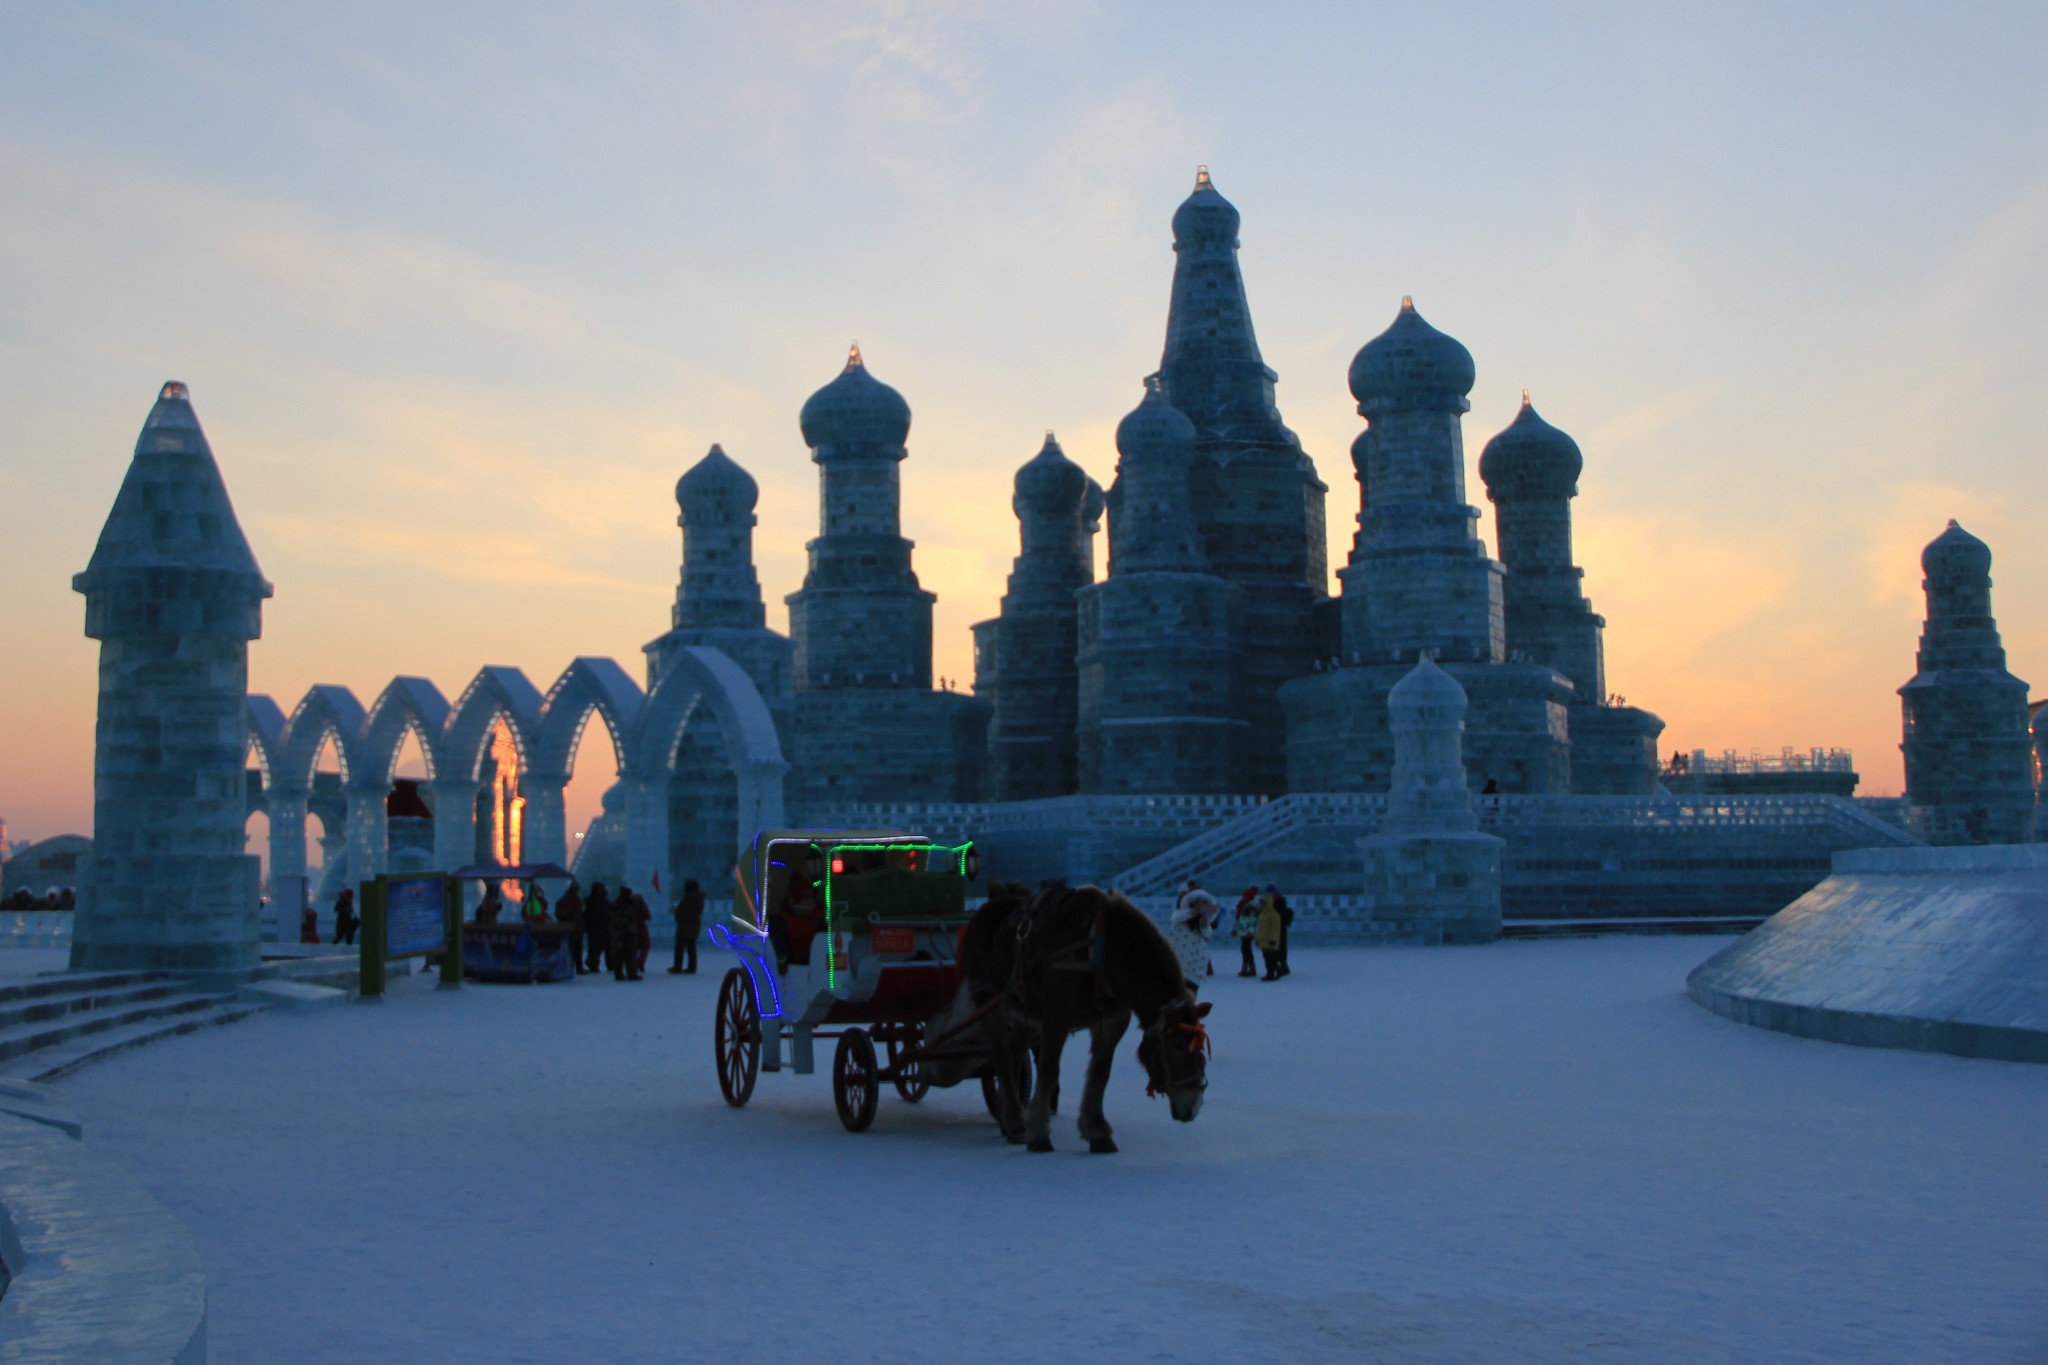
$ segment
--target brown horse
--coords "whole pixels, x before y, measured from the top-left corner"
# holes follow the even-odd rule
[[[987,1016],[992,1059],[997,1077],[1017,1076],[1034,1059],[1038,1076],[1026,1111],[1016,1085],[998,1085],[1004,1135],[1036,1152],[1053,1151],[1048,1129],[1056,1104],[1061,1055],[1068,1036],[1086,1027],[1091,1033],[1091,1053],[1077,1127],[1093,1153],[1118,1150],[1102,1108],[1115,1050],[1135,1015],[1142,1032],[1138,1056],[1148,1075],[1148,1094],[1166,1094],[1174,1119],[1187,1123],[1198,1115],[1206,1086],[1207,1034],[1201,1021],[1211,1006],[1196,1003],[1174,951],[1153,921],[1122,896],[1095,888],[1048,887],[1033,895],[1020,886],[998,886],[964,931],[960,958],[967,989],[977,1007],[999,1001]]]

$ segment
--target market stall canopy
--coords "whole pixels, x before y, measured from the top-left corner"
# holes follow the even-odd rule
[[[460,879],[504,880],[572,879],[573,873],[557,864],[548,862],[544,863],[511,865],[479,864],[457,869],[450,875]]]

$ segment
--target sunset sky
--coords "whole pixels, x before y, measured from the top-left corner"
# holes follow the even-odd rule
[[[543,690],[575,654],[612,655],[638,676],[641,645],[665,629],[679,564],[673,481],[716,440],[763,484],[756,558],[776,629],[817,521],[816,480],[795,417],[853,340],[914,409],[903,518],[937,608],[937,675],[971,677],[969,624],[993,613],[1018,542],[1008,482],[1050,429],[1106,485],[1115,427],[1158,362],[1172,265],[1168,220],[1203,162],[1242,213],[1243,273],[1283,412],[1328,481],[1333,564],[1347,552],[1357,509],[1346,364],[1407,295],[1476,357],[1467,461],[1514,415],[1522,390],[1586,452],[1575,526],[1589,596],[1606,618],[1609,687],[1669,721],[1663,748],[1851,747],[1870,795],[1900,790],[1898,685],[1910,677],[1921,609],[1917,552],[1952,516],[1989,542],[2011,670],[2048,694],[2048,542],[2026,530],[2048,498],[2048,121],[2048,7],[2033,5],[1291,5],[1090,3],[356,4],[7,5],[0,15],[0,807],[17,838],[90,830],[95,657],[69,577],[84,566],[159,384],[186,380],[274,596],[250,678],[288,710],[312,683],[346,683],[367,704],[394,674],[427,675],[452,699],[483,664],[519,665]],[[579,768],[572,820],[595,807],[601,740]]]

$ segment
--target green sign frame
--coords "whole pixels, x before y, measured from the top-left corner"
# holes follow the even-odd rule
[[[460,989],[462,974],[463,882],[444,873],[382,874],[359,885],[360,999],[379,1000],[385,995],[388,961],[419,957],[440,968],[439,989]],[[421,882],[433,884],[438,890],[442,919],[439,940],[429,947],[406,946],[408,951],[390,952],[392,926],[390,917],[393,884],[404,884],[398,895],[404,903],[418,900]]]

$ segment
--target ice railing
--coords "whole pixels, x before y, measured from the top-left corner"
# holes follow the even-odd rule
[[[1229,822],[1269,803],[1264,796],[1212,795],[1111,796],[1081,795],[1002,803],[871,802],[822,804],[803,808],[805,822],[820,826],[908,827],[935,837],[940,831],[973,834],[993,831],[1058,830],[1084,827],[1111,830],[1166,830],[1191,834]]]
[[[1839,774],[1853,774],[1855,770],[1852,752],[1846,749],[1814,748],[1801,752],[1786,745],[1774,756],[1752,749],[1746,756],[1733,749],[1724,749],[1718,756],[1696,748],[1690,755],[1676,755],[1666,770],[1681,775]]]
[[[1918,845],[1917,837],[1861,809],[1851,800],[1824,794],[1702,796],[1650,796],[1475,796],[1474,807],[1480,830],[1496,833],[1535,828],[1634,829],[1673,832],[1728,830],[1759,832],[1829,827],[1845,835],[1857,846]],[[1203,832],[1110,878],[1111,885],[1134,897],[1159,895],[1305,827],[1348,826],[1363,836],[1378,828],[1384,817],[1387,797],[1377,793],[1312,793],[1283,796],[1238,819]]]

